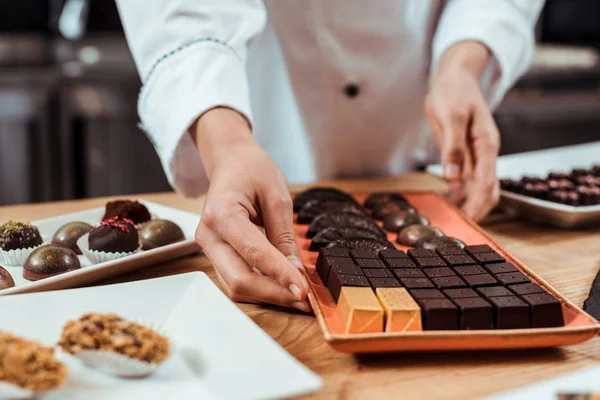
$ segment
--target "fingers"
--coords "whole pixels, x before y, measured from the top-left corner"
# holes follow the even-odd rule
[[[498,181],[496,177],[496,161],[500,146],[500,136],[494,120],[486,105],[483,102],[474,108],[473,120],[470,132],[471,149],[474,158],[473,162],[474,168],[468,189],[468,198],[463,207],[463,211],[470,217],[476,221],[478,221],[485,217],[498,202],[500,190]]]
[[[214,266],[219,280],[223,286],[226,293],[234,302],[268,303],[286,307],[292,307],[308,313],[311,309],[308,301],[299,301],[292,292],[271,278],[253,272],[244,259],[227,243],[209,229],[201,222],[196,233],[196,239],[202,247]]]
[[[305,278],[298,268],[292,265],[290,261],[276,248],[270,242],[260,231],[258,227],[249,221],[248,215],[240,208],[234,206],[220,205],[215,209],[207,205],[203,214],[204,224],[213,232],[225,242],[229,244],[245,262],[250,269],[256,268],[293,293],[298,301],[305,301],[308,291],[308,284]]]
[[[442,130],[444,132],[441,144],[441,157],[445,179],[449,181],[456,181],[461,179],[463,172],[463,166],[467,150],[467,133],[470,120],[470,112],[467,108],[450,111],[448,115],[442,115],[437,117]]]

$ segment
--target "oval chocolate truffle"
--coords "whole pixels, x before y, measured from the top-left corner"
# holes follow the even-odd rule
[[[390,202],[399,202],[408,204],[408,202],[404,196],[400,193],[396,192],[376,192],[369,195],[364,201],[363,206],[368,209],[372,209]]]
[[[355,202],[352,196],[347,193],[336,188],[328,187],[315,187],[298,193],[294,196],[293,203],[293,208],[294,212],[298,212],[306,203],[312,200],[339,200],[351,202]]]
[[[306,236],[308,238],[313,238],[319,231],[332,227],[346,227],[350,226],[354,227],[358,227],[370,230],[380,235],[385,239],[386,234],[375,222],[372,218],[365,214],[360,214],[345,212],[327,212],[321,214],[312,221],[307,231]]]
[[[357,227],[332,227],[319,231],[312,239],[309,247],[309,251],[320,251],[318,250],[334,241],[350,237],[354,238],[375,239],[382,239],[383,237],[380,233],[376,233],[368,229]]]
[[[15,283],[11,275],[6,269],[1,266],[0,267],[0,290],[7,289],[15,286]]]
[[[89,246],[90,250],[100,251],[110,253],[124,253],[136,251],[140,246],[138,233],[132,221],[128,219],[119,219],[119,217],[115,217],[101,222],[100,226],[92,228],[88,238]]]
[[[38,228],[27,222],[19,222],[10,220],[0,226],[0,249],[6,251],[32,248],[41,245],[43,241]]]
[[[162,220],[152,220],[145,223],[140,230],[139,234],[142,244],[142,249],[149,250],[185,240],[185,235],[179,226],[171,221],[167,220]]]
[[[414,245],[415,248],[420,248],[424,249],[435,250],[448,247],[457,247],[461,249],[465,247],[465,243],[458,239],[453,237],[443,236],[437,237],[425,238],[416,242]]]
[[[397,202],[390,202],[374,207],[372,210],[372,215],[374,219],[380,220],[384,220],[388,215],[393,213],[406,211],[407,212],[412,212],[416,213],[416,211],[411,205],[407,203]]]
[[[396,239],[396,242],[408,246],[413,246],[417,241],[425,239],[429,239],[435,237],[439,237],[443,236],[443,232],[438,228],[433,226],[427,225],[416,224],[414,225],[410,225],[400,230]]]
[[[53,244],[48,244],[35,249],[27,258],[23,266],[23,277],[28,280],[35,281],[81,268],[79,260],[76,254],[71,250],[61,245]]]
[[[360,205],[353,201],[345,200],[319,200],[315,199],[306,203],[298,212],[296,223],[301,224],[310,224],[314,218],[325,212],[350,212],[364,215],[365,212]]]
[[[60,227],[55,233],[52,239],[52,243],[55,244],[62,245],[72,250],[77,254],[82,254],[77,244],[77,240],[82,236],[87,233],[92,229],[91,225],[84,222],[70,222]]]
[[[390,232],[398,232],[408,226],[413,225],[429,225],[429,221],[423,216],[414,211],[399,211],[387,215],[383,221],[383,225],[384,229]]]

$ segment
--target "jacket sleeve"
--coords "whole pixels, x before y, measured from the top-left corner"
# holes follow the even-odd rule
[[[245,65],[248,44],[264,28],[266,17],[263,1],[258,0],[116,0],[129,45],[142,80],[143,86],[138,99],[138,110],[143,128],[154,145],[170,183],[186,196],[196,196],[207,190],[208,183],[199,155],[187,130],[194,121],[206,111],[217,106],[229,107],[241,113],[252,123]]]
[[[491,50],[493,57],[484,72],[481,83],[484,94],[489,105],[494,108],[498,105],[508,90],[526,71],[533,57],[535,49],[534,26],[544,4],[544,0],[449,0],[441,16],[433,41],[432,68],[436,67],[441,57],[446,50],[457,42],[465,40],[476,40],[482,42]]]

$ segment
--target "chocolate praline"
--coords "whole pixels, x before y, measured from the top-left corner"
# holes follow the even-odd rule
[[[27,222],[19,222],[10,220],[0,226],[0,249],[6,251],[32,248],[41,245],[43,241],[38,228]]]
[[[35,281],[82,268],[76,254],[71,250],[63,246],[54,244],[48,244],[35,249],[27,258],[23,266],[23,277],[28,280]]]
[[[390,214],[400,212],[417,212],[411,205],[407,203],[397,202],[389,202],[384,204],[375,206],[372,210],[372,217],[378,220],[383,220]]]
[[[0,267],[0,290],[7,289],[15,286],[15,282],[10,274],[6,269],[1,266]]]
[[[449,247],[456,247],[461,249],[465,247],[465,243],[458,239],[453,237],[443,236],[439,237],[425,238],[424,239],[417,241],[414,245],[415,248],[420,248],[432,250],[436,250]]]
[[[110,253],[132,252],[139,248],[139,235],[132,221],[128,219],[120,219],[116,217],[101,222],[100,226],[94,227],[90,233],[88,239],[89,245],[89,249],[99,251]]]
[[[413,225],[429,225],[429,221],[423,216],[413,211],[399,211],[390,214],[386,216],[383,222],[384,229],[390,232],[398,232],[408,226]]]
[[[363,206],[368,209],[373,209],[375,208],[391,202],[405,203],[408,204],[408,202],[405,197],[401,194],[397,192],[376,192],[369,195],[364,201]]]
[[[297,193],[293,199],[293,208],[294,212],[298,212],[305,204],[312,200],[343,200],[351,202],[355,202],[355,200],[347,193],[336,188],[328,187],[316,187]]]
[[[179,226],[171,221],[167,220],[152,220],[145,223],[140,230],[139,234],[142,244],[142,249],[149,250],[185,240],[185,235]]]
[[[55,233],[52,239],[52,243],[64,246],[72,250],[77,254],[82,254],[77,244],[77,240],[82,236],[87,233],[92,229],[92,225],[88,224],[84,222],[70,222],[60,227]]]
[[[443,232],[438,228],[433,226],[417,224],[408,226],[399,231],[396,241],[401,244],[408,246],[412,246],[418,241],[423,239],[443,236]]]
[[[130,219],[135,224],[140,224],[149,221],[151,217],[149,210],[142,204],[137,201],[125,200],[117,200],[106,203],[106,210],[102,220],[105,220],[117,217],[121,219]]]

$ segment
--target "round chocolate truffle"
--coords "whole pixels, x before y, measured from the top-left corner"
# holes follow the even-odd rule
[[[76,254],[71,250],[61,245],[53,244],[48,244],[35,249],[27,258],[23,266],[23,277],[28,280],[35,281],[81,268],[79,260]]]
[[[426,225],[416,224],[414,225],[410,225],[400,230],[396,239],[396,242],[408,246],[413,246],[417,241],[425,239],[429,239],[435,237],[439,237],[443,236],[443,232],[439,228],[432,226]]]
[[[89,244],[89,249],[92,250],[110,253],[132,252],[138,249],[140,245],[138,233],[132,220],[126,219],[119,219],[119,217],[115,217],[101,222],[100,226],[94,227],[89,234],[88,240]]]
[[[416,242],[414,246],[416,248],[420,248],[432,250],[435,250],[443,248],[452,247],[465,248],[465,243],[458,239],[453,237],[443,236],[437,237],[425,238]]]
[[[1,266],[0,267],[0,290],[7,289],[15,286],[15,282],[10,274],[6,269]]]
[[[77,244],[77,240],[82,236],[87,233],[92,229],[91,225],[84,222],[70,222],[60,227],[55,233],[52,239],[52,243],[64,246],[72,250],[77,254],[82,254]]]
[[[27,222],[8,221],[0,226],[0,249],[6,251],[32,248],[41,245],[43,241],[38,228]]]
[[[116,217],[123,219],[129,219],[135,224],[140,224],[149,221],[151,217],[150,213],[145,206],[137,201],[123,200],[117,200],[106,203],[106,209],[103,220],[107,220]]]
[[[383,226],[385,230],[396,233],[408,226],[417,224],[422,225],[429,225],[429,221],[423,216],[414,211],[400,211],[391,213],[386,216],[383,222]]]
[[[185,235],[179,226],[171,221],[167,220],[162,220],[152,220],[145,223],[140,230],[139,234],[142,244],[142,249],[149,250],[185,240]]]

